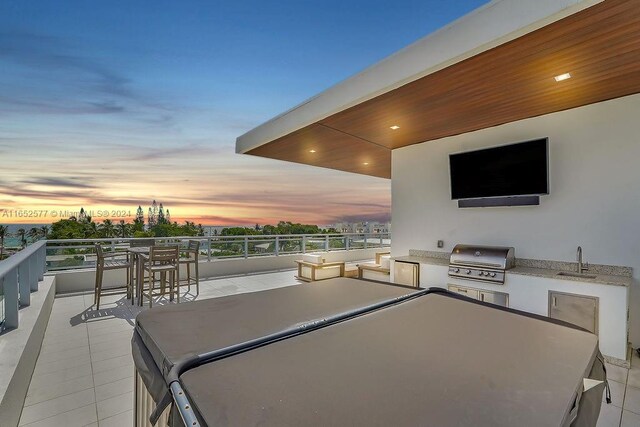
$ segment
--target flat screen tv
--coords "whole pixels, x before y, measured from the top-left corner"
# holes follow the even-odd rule
[[[463,153],[451,154],[449,158],[450,162],[451,195],[453,200],[513,196],[540,195],[549,193],[548,179],[548,138],[544,138],[535,140]]]

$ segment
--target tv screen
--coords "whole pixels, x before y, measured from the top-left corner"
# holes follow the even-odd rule
[[[452,199],[488,198],[493,197],[548,194],[548,139],[544,138],[515,144],[450,155],[450,171]]]

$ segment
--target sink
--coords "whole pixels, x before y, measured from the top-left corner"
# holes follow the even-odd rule
[[[573,272],[568,272],[562,271],[557,273],[558,276],[566,276],[579,278],[590,279],[594,279],[598,276],[588,274]]]

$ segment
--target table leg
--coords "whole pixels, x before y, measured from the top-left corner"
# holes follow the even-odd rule
[[[137,265],[137,276],[136,285],[137,289],[136,289],[138,301],[138,305],[142,307],[142,295],[144,283],[143,271],[143,267],[142,265],[143,261],[139,255],[136,257],[138,258]]]

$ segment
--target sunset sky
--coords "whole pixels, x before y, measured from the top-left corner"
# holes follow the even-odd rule
[[[481,0],[444,2],[439,0],[395,1],[147,1],[42,1],[2,0],[0,8],[0,223],[47,223],[78,209],[134,214],[138,204],[146,208],[154,198],[170,209],[173,221],[187,219],[210,225],[272,223],[282,220],[322,224],[346,221],[390,219],[390,181],[347,173],[234,154],[235,139],[239,135],[483,4]],[[29,210],[43,217],[28,218]]]

